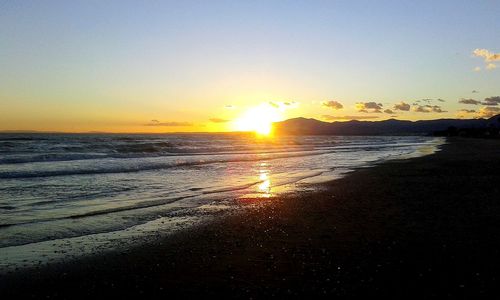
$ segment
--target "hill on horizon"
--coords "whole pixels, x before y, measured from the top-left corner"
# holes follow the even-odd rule
[[[391,119],[380,121],[362,121],[354,120],[342,122],[339,121],[329,122],[320,121],[312,118],[296,118],[274,123],[274,129],[276,134],[294,135],[428,135],[436,132],[449,130],[449,128],[464,129],[483,129],[491,127],[500,128],[500,114],[487,119],[446,119],[426,120],[412,121]]]

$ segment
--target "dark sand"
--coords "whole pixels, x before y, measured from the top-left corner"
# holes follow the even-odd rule
[[[500,140],[455,139],[440,152],[430,156],[408,160],[388,162],[373,168],[359,170],[340,180],[329,183],[327,188],[316,193],[306,193],[274,200],[258,209],[218,220],[211,225],[181,233],[161,242],[124,252],[83,259],[73,263],[46,267],[0,278],[2,300],[16,296],[58,297],[67,298],[92,296],[108,296],[199,297],[218,296],[252,298],[282,297],[367,296],[383,295],[401,298],[438,295],[454,297],[496,295],[500,289]]]

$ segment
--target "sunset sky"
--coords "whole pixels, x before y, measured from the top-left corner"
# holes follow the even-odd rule
[[[500,1],[182,1],[0,1],[0,130],[108,131],[117,132],[224,131],[244,129],[244,124],[260,117],[276,121],[299,116],[328,121],[356,119],[381,120],[392,118],[413,120],[424,119],[489,116],[500,113]]]

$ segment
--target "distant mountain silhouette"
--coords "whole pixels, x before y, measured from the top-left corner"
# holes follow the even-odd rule
[[[471,129],[500,128],[500,114],[489,119],[442,119],[432,120],[410,121],[391,119],[380,121],[359,121],[355,120],[344,122],[325,122],[314,119],[300,118],[296,118],[278,122],[273,124],[275,133],[289,135],[427,135],[439,132],[444,132],[451,128],[455,128],[458,132],[459,129]]]

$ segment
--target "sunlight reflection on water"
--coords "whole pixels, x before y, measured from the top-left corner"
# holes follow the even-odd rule
[[[271,180],[269,177],[269,171],[264,169],[258,171],[260,172],[259,178],[262,182],[258,185],[258,190],[261,195],[262,198],[268,198],[272,196],[271,191]]]

